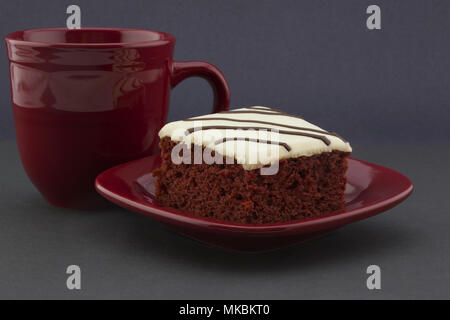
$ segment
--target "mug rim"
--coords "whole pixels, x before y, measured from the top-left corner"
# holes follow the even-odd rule
[[[5,36],[5,41],[10,43],[46,47],[70,47],[75,48],[79,47],[86,48],[96,48],[115,47],[119,48],[124,47],[134,47],[157,46],[171,43],[175,41],[175,37],[171,34],[162,31],[142,29],[126,28],[114,28],[92,27],[88,27],[77,29],[71,29],[59,27],[55,28],[36,28],[21,30],[10,33]],[[125,31],[151,33],[160,35],[161,39],[129,42],[80,43],[51,42],[23,40],[24,33],[30,33],[45,32],[47,31],[79,32],[88,31],[119,31],[117,32]]]

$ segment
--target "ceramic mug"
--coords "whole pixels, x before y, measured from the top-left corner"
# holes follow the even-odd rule
[[[213,87],[215,99],[213,112],[226,111],[229,105],[229,89],[223,74],[214,66],[203,61],[179,62],[173,61],[175,38],[169,34],[155,31],[128,29],[87,28],[76,30],[55,28],[20,31],[6,35],[10,71],[11,94],[17,141],[22,163],[30,179],[48,202],[56,206],[74,208],[93,208],[100,204],[101,198],[94,190],[94,178],[102,171],[118,164],[153,154],[158,152],[158,131],[165,124],[169,105],[170,90],[185,78],[199,76],[207,79]]]

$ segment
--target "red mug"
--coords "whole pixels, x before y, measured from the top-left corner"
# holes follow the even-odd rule
[[[94,188],[94,180],[99,173],[113,166],[158,152],[158,132],[165,123],[168,113],[170,90],[185,78],[199,76],[207,79],[213,87],[215,100],[213,112],[228,110],[230,98],[228,85],[222,73],[214,66],[205,62],[173,62],[175,39],[171,34],[156,31],[114,28],[87,28],[76,30],[53,28],[13,32],[6,37],[10,71],[11,94],[17,141],[21,159],[29,178],[49,203],[60,207],[77,208],[92,208],[102,203]]]

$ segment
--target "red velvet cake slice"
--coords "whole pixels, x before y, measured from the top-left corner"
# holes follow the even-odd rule
[[[157,177],[156,186],[156,195],[158,203],[196,216],[237,223],[256,224],[284,222],[329,214],[343,208],[347,163],[346,158],[352,151],[349,143],[335,133],[328,132],[298,117],[265,107],[248,107],[169,123],[160,130],[162,166],[153,173]]]

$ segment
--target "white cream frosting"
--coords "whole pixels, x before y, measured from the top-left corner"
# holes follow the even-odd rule
[[[216,113],[192,118],[188,121],[184,120],[168,123],[159,131],[159,138],[170,137],[172,141],[185,143],[188,147],[192,144],[206,147],[224,156],[233,158],[247,170],[257,169],[283,159],[314,155],[326,152],[337,151],[352,152],[350,144],[341,138],[329,133],[317,126],[297,117],[288,115],[267,107],[256,106],[246,108],[229,110],[233,112]],[[216,126],[245,127],[251,127],[260,128],[247,130],[239,129],[211,129],[205,130],[205,127],[218,127]],[[317,135],[324,138],[326,142],[318,138],[284,133],[282,131]],[[250,121],[272,122],[277,124],[268,124],[254,123]],[[231,140],[235,138],[242,139],[253,139],[253,141]],[[197,130],[191,133],[186,133],[186,131],[193,128]],[[224,118],[220,120],[204,120],[212,118]],[[267,114],[253,113],[245,112],[262,112]],[[272,141],[269,145],[263,141]],[[224,139],[231,139],[223,142]]]

